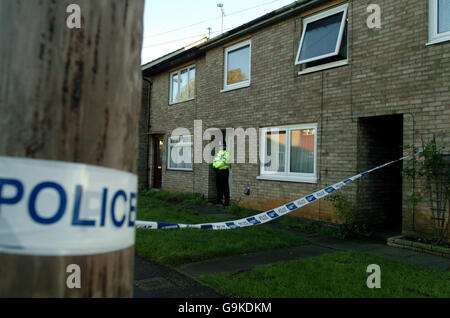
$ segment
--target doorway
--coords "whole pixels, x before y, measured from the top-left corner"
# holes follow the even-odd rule
[[[363,177],[360,182],[357,192],[357,203],[358,217],[362,219],[359,221],[380,230],[389,230],[395,232],[401,232],[402,224],[402,162],[397,162]],[[365,171],[390,161],[398,159],[403,156],[403,115],[393,115],[358,118],[358,146],[357,167],[360,172]]]
[[[226,130],[222,130],[223,141],[226,145],[226,149],[230,154],[231,155],[235,155],[231,153],[232,142],[233,144],[234,140],[235,139],[232,139],[228,140],[226,132]],[[229,169],[229,176],[228,180],[230,196],[230,201],[232,198],[232,169]]]
[[[208,200],[214,203],[217,199],[216,176],[216,173],[211,163],[208,170],[208,193],[209,191]],[[222,136],[222,140],[221,141],[227,143],[227,150],[231,153],[230,149],[231,144],[228,144],[235,141],[232,139],[227,141],[226,130],[222,129],[221,128],[220,132]],[[232,170],[230,168],[228,181],[230,193],[230,201],[232,197]],[[217,153],[216,148],[211,150],[211,155],[215,157]],[[213,134],[213,139],[212,137],[211,142],[213,142],[218,134],[218,131],[217,134]]]
[[[153,150],[154,148],[153,169],[153,188],[160,189],[161,189],[162,185],[162,159],[164,143],[164,137],[161,135],[155,135],[153,139],[154,141]]]

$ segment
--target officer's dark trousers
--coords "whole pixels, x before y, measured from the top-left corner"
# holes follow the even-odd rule
[[[229,185],[229,169],[220,170],[216,169],[216,179],[217,199],[217,203],[221,205],[223,197],[225,198],[224,203],[224,205],[229,205],[230,196]]]

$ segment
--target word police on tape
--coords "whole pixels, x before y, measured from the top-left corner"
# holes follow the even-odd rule
[[[108,168],[73,163],[5,157],[0,157],[0,252],[19,254],[58,255],[79,255],[103,253],[134,246],[137,197],[137,176],[130,173]]]

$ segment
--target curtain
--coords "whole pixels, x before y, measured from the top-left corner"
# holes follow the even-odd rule
[[[265,167],[264,171],[277,172],[285,172],[285,168],[286,136],[286,132],[267,132],[266,137],[266,160]],[[278,157],[278,162],[276,161]]]
[[[314,173],[314,137],[315,133],[314,129],[308,129],[304,130],[291,130],[291,139],[290,168],[290,172],[299,173]]]
[[[193,166],[193,147],[192,136],[188,136],[181,138],[171,138],[169,141],[169,169],[187,169],[192,170]]]

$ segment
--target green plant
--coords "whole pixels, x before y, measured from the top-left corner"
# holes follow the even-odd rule
[[[338,226],[335,232],[334,230],[333,236],[339,238],[343,239],[353,237],[367,237],[371,235],[371,232],[369,232],[367,225],[363,224],[349,223],[343,223],[338,225]]]
[[[423,181],[423,187],[419,187],[419,192],[414,186],[412,193],[409,198],[409,202],[415,207],[426,197],[431,213],[431,221],[434,231],[434,235],[439,242],[445,239],[449,224],[449,216],[448,205],[450,189],[450,162],[444,158],[443,152],[444,148],[437,145],[435,137],[432,140],[426,143],[422,140],[422,151],[407,161],[406,165],[402,172],[403,175],[413,180],[413,185],[417,181]],[[418,152],[417,148],[413,146],[408,146],[416,153]]]
[[[343,223],[339,224],[336,229],[331,233],[335,237],[342,239],[353,237],[369,236],[372,234],[368,230],[366,225],[356,223],[356,211],[352,203],[348,200],[346,196],[340,193],[336,193],[329,196],[324,200],[331,202],[335,208],[339,216]]]
[[[331,234],[330,230],[327,230],[323,224],[322,226],[322,222],[318,221],[306,221],[308,222],[301,223],[299,226],[302,230],[308,232],[312,233],[327,234]]]
[[[235,202],[231,202],[229,206],[225,208],[225,212],[231,214],[235,215],[235,216],[243,218],[249,216],[250,216],[256,213],[256,211],[245,208],[240,206]]]
[[[331,202],[337,211],[338,215],[343,221],[343,223],[353,224],[356,220],[356,214],[355,209],[353,205],[346,197],[346,196],[340,193],[336,193],[326,197],[327,201]]]

